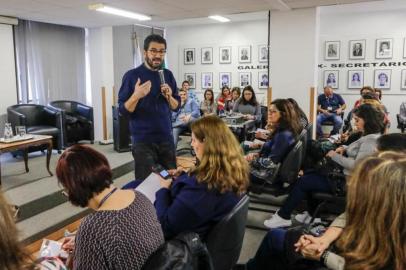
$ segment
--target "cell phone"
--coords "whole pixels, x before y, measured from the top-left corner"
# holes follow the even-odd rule
[[[159,165],[155,165],[151,167],[152,171],[157,174],[158,174],[163,178],[167,180],[172,178],[172,177],[167,170],[164,169],[163,166]]]
[[[172,177],[169,173],[168,171],[164,170],[163,170],[159,172],[159,175],[163,178],[167,180],[171,179]]]

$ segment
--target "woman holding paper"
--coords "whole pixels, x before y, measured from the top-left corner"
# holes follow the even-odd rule
[[[245,192],[248,185],[248,164],[244,159],[241,149],[234,135],[223,121],[215,116],[206,116],[191,124],[192,138],[191,144],[196,154],[197,164],[188,174],[184,173],[178,176],[178,171],[169,171],[177,177],[173,180],[165,180],[161,178],[161,189],[156,192],[155,207],[166,238],[171,238],[182,232],[192,231],[198,233],[203,240],[212,227],[233,209]]]
[[[92,208],[94,212],[85,217],[82,221],[76,236],[73,254],[73,269],[141,269],[148,258],[164,241],[163,234],[152,204],[142,193],[134,190],[124,190],[118,189],[112,185],[112,172],[105,156],[90,147],[79,145],[74,145],[64,151],[57,164],[56,173],[58,180],[62,185],[69,200],[73,205]]]

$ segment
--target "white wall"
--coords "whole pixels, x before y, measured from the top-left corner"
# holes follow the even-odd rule
[[[89,29],[89,52],[92,100],[92,105],[94,109],[95,131],[95,140],[103,139],[102,112],[102,101],[101,88],[105,86],[106,92],[106,106],[107,128],[107,132],[108,138],[112,138],[112,111],[113,95],[114,77],[113,54],[113,38],[112,27],[105,27],[101,28],[93,28]]]
[[[0,80],[1,84],[0,89],[0,134],[3,134],[4,124],[6,119],[7,107],[12,105],[17,104],[17,89],[16,82],[15,65],[14,50],[13,31],[11,25],[0,24]]]
[[[272,12],[271,17],[270,38],[271,36],[270,48],[270,57],[271,61],[270,70],[270,85],[272,88],[272,99],[293,97],[303,109],[305,113],[309,114],[310,108],[309,88],[317,85],[317,73],[316,64],[318,48],[318,9],[312,8],[310,9],[303,9],[284,12]]]
[[[359,89],[348,89],[348,70],[352,70],[357,69],[364,70],[364,85],[374,85],[374,69],[392,69],[391,84],[391,89],[383,89],[383,102],[390,112],[391,127],[390,132],[398,132],[396,119],[396,115],[399,111],[399,107],[402,101],[406,101],[406,90],[400,90],[401,80],[401,70],[406,68],[406,60],[403,56],[404,42],[406,35],[406,9],[370,11],[367,13],[363,7],[355,9],[353,12],[340,12],[334,13],[331,8],[321,9],[320,46],[320,59],[319,63],[328,66],[319,70],[319,85],[323,86],[323,70],[339,70],[339,88],[336,92],[342,94],[348,105],[352,107],[356,100],[359,99]],[[375,48],[376,40],[382,38],[393,38],[393,59],[375,59]],[[349,60],[349,40],[357,40],[360,39],[366,39],[366,56],[364,60]],[[401,62],[403,66],[389,67],[375,67],[351,68],[330,68],[332,63],[370,63],[373,62]],[[324,60],[324,41],[341,41],[340,60],[328,61]],[[370,3],[358,6],[370,6],[374,3]],[[322,91],[320,86],[319,91]]]
[[[196,80],[197,84],[196,93],[201,101],[202,100],[201,77],[202,72],[213,72],[213,89],[217,94],[219,91],[219,72],[232,72],[232,86],[238,86],[238,72],[251,72],[252,84],[257,94],[258,101],[261,102],[265,96],[266,89],[257,90],[258,70],[238,70],[237,66],[258,65],[267,65],[267,63],[258,63],[258,45],[267,45],[268,22],[266,16],[263,20],[253,21],[224,23],[205,25],[195,25],[170,27],[166,29],[166,37],[168,45],[168,51],[167,58],[168,68],[173,72],[179,86],[184,79],[184,73],[196,73]],[[251,50],[252,62],[248,64],[238,64],[238,46],[243,46],[245,45],[252,45]],[[219,46],[232,46],[232,64],[219,64]],[[213,64],[200,64],[201,60],[201,47],[213,47]],[[183,54],[184,48],[195,48],[195,65],[184,65],[183,60]],[[266,69],[262,69],[259,71],[266,71]]]

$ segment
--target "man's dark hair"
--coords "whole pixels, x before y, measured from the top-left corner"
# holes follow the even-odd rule
[[[186,81],[183,81],[181,85],[183,86],[183,84],[187,83],[190,87],[190,82],[188,80],[184,80]]]
[[[406,152],[406,134],[404,133],[393,133],[389,134],[386,134],[379,137],[377,141],[377,148],[379,152],[386,151]]]
[[[353,110],[353,114],[362,119],[363,119],[364,123],[364,130],[363,134],[364,136],[370,134],[383,133],[385,128],[384,118],[385,118],[384,112],[380,109],[372,105],[368,104],[363,104]]]
[[[112,184],[112,172],[105,156],[99,152],[90,147],[77,144],[66,149],[61,156],[58,161],[56,169],[56,173],[58,180],[62,185],[67,193],[69,201],[74,205],[84,207],[88,205],[90,199],[101,192]]]
[[[161,44],[165,44],[165,50],[167,46],[166,41],[162,36],[156,34],[152,34],[148,36],[147,36],[144,41],[144,50],[147,51],[151,42],[155,42]]]

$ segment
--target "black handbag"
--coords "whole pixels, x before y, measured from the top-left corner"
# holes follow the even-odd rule
[[[256,178],[262,180],[267,183],[272,184],[276,182],[280,166],[280,163],[274,163],[271,158],[265,157],[260,157],[251,162],[251,171],[250,173]]]
[[[210,255],[205,244],[200,239],[199,235],[192,232],[182,233],[170,240],[166,242],[148,258],[142,269],[145,270],[214,270],[213,267]]]

